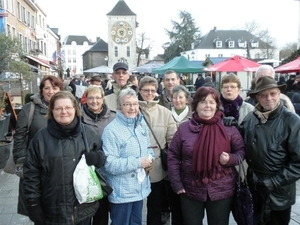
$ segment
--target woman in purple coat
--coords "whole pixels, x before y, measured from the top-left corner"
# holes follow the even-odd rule
[[[234,195],[236,178],[235,167],[238,163],[238,155],[244,160],[245,148],[243,140],[237,128],[233,126],[229,127],[223,125],[223,115],[219,108],[220,105],[219,94],[216,89],[209,87],[201,87],[195,92],[191,105],[193,114],[191,119],[181,124],[178,129],[173,138],[168,151],[168,173],[173,190],[180,195],[183,216],[185,225],[195,225],[201,224],[206,211],[208,224],[213,225],[228,225],[230,213]]]

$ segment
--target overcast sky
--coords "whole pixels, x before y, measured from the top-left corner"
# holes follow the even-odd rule
[[[203,35],[207,33],[215,26],[220,30],[234,29],[237,27],[243,27],[245,23],[254,20],[260,24],[262,29],[269,29],[271,34],[276,38],[279,47],[284,45],[289,42],[297,42],[298,38],[299,9],[300,1],[294,0],[211,0],[207,1],[187,0],[124,0],[130,9],[137,15],[137,19],[139,26],[137,33],[145,32],[147,36],[153,41],[153,52],[152,56],[163,53],[162,44],[168,41],[164,28],[171,30],[172,28],[171,20],[179,21],[178,10],[184,10],[191,13]],[[96,37],[100,37],[107,42],[107,19],[106,14],[111,11],[119,0],[86,0],[82,1],[70,0],[37,0],[36,2],[41,6],[47,15],[47,23],[50,27],[59,29],[59,33],[63,39],[68,35],[85,35],[90,39],[95,41]]]

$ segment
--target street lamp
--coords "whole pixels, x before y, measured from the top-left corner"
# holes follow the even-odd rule
[[[108,66],[108,56],[105,56],[104,60],[106,61],[106,66]]]

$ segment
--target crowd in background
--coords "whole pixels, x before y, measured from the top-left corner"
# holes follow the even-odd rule
[[[255,224],[285,225],[290,221],[291,205],[295,203],[295,182],[300,176],[300,141],[297,137],[300,133],[300,120],[297,115],[300,111],[300,76],[290,76],[288,80],[282,75],[277,83],[273,67],[264,65],[257,69],[251,88],[246,97],[241,94],[241,82],[235,74],[230,73],[223,76],[218,88],[211,77],[199,74],[194,84],[195,90],[192,94],[186,87],[182,79],[175,71],[169,70],[160,78],[131,75],[126,63],[115,63],[111,77],[77,75],[62,81],[53,76],[47,76],[42,80],[39,93],[33,95],[18,116],[17,128],[14,137],[14,161],[20,165],[24,165],[24,175],[20,180],[18,213],[26,215],[38,225],[47,224],[107,225],[110,219],[112,225],[129,225],[142,224],[142,215],[143,201],[147,199],[147,225],[158,225],[170,220],[172,225],[193,225],[200,224],[206,214],[209,225],[228,225],[235,194],[236,168],[240,158],[247,169],[247,179],[254,198]],[[94,165],[104,176],[113,189],[112,194],[96,202],[79,204],[76,198],[72,183],[73,173],[78,162],[84,153],[88,165]],[[168,170],[162,166],[161,149],[168,149]],[[83,128],[87,133],[89,151],[85,150],[82,139]],[[32,122],[28,123],[28,113],[32,101],[34,105],[34,116]]]

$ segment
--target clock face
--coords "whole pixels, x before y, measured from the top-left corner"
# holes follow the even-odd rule
[[[115,43],[120,44],[126,44],[131,40],[133,33],[131,26],[127,22],[123,21],[119,21],[115,23],[114,23],[111,30],[111,36]]]

